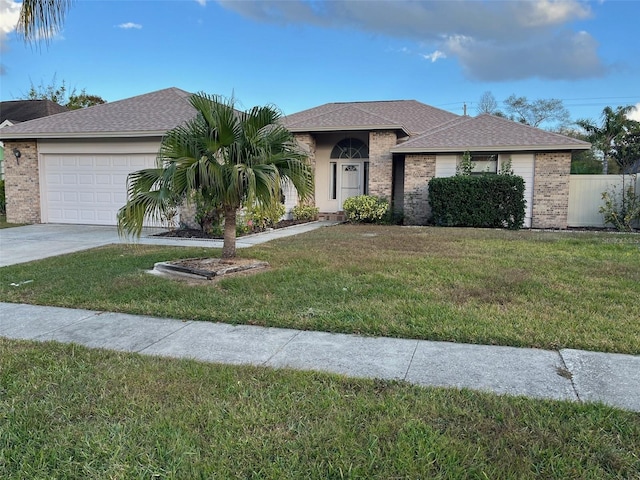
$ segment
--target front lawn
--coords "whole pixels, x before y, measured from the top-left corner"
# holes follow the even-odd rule
[[[133,313],[167,317],[411,338],[556,349],[565,347],[612,352],[640,354],[640,236],[619,234],[482,230],[445,228],[414,228],[341,225],[239,251],[240,256],[269,261],[271,269],[255,275],[230,278],[213,285],[189,285],[145,273],[155,262],[182,258],[219,255],[219,251],[151,246],[113,246],[0,269],[0,300]],[[9,284],[34,280],[16,287]]]
[[[100,479],[328,479],[488,479],[631,479],[640,477],[640,415],[600,405],[525,399],[449,389],[422,388],[399,382],[348,379],[335,375],[249,367],[225,366],[88,349],[71,345],[0,340],[0,471],[3,479],[50,478]]]

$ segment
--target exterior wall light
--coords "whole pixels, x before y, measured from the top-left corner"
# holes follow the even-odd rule
[[[16,159],[17,164],[19,165],[19,158],[21,157],[21,153],[19,149],[14,147],[12,151]]]

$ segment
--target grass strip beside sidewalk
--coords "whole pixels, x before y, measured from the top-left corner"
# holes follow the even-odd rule
[[[443,479],[496,478],[602,479],[635,478],[640,474],[640,415],[599,405],[524,399],[448,389],[422,388],[399,382],[347,379],[335,375],[207,364],[88,349],[72,345],[0,340],[0,469],[5,479],[50,478],[136,479],[223,478],[297,479],[302,478],[439,478]]]
[[[143,246],[112,246],[0,269],[0,300],[176,318],[372,335],[552,349],[573,348],[598,351],[640,354],[640,235],[486,230],[443,228],[414,228],[343,225],[319,230],[238,251],[240,256],[268,261],[272,268],[259,274],[226,279],[218,283],[194,286],[146,274],[155,262],[220,254],[216,250]]]

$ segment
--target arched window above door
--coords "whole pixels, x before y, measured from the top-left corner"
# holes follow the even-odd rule
[[[345,138],[336,144],[332,150],[330,156],[331,159],[364,159],[369,158],[368,146],[361,140],[354,138]]]

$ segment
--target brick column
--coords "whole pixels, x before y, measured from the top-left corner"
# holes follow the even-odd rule
[[[295,139],[302,148],[308,155],[308,160],[310,164],[314,177],[314,182],[315,184],[316,161],[316,139],[312,134],[308,133],[295,133],[294,136]],[[315,191],[313,197],[308,201],[308,205],[315,206]]]
[[[372,131],[369,135],[369,194],[372,195],[386,198],[391,201],[392,187],[393,167],[391,149],[397,145],[397,136],[395,132],[391,131]]]
[[[404,202],[403,207],[404,219],[404,223],[408,225],[422,225],[426,224],[431,214],[431,210],[428,200],[428,182],[435,176],[436,160],[435,155],[430,155],[420,154],[416,155],[406,154],[405,159],[404,192]]]
[[[37,148],[37,142],[33,140],[23,140],[21,141],[4,141],[5,190],[6,197],[7,223],[41,223],[39,171]],[[13,151],[14,147],[18,149],[21,155],[17,163]]]
[[[571,156],[571,152],[553,152],[551,153],[536,153],[535,159],[532,216],[532,228],[555,228],[566,229],[568,209]]]

